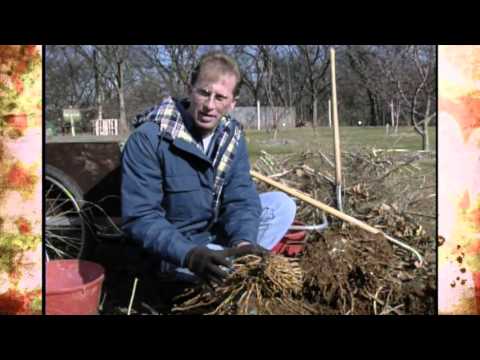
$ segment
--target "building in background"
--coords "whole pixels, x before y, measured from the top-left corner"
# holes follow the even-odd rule
[[[279,129],[286,128],[296,128],[296,112],[294,107],[250,107],[245,106],[241,107],[236,107],[230,114],[243,125],[245,129],[249,129],[262,130],[273,129],[276,121],[276,124]]]

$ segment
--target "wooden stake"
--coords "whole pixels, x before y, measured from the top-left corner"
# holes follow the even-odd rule
[[[336,86],[335,63],[335,51],[332,47],[330,50],[331,56],[331,60],[332,94],[332,98],[333,104],[332,108],[333,112],[334,137],[335,151],[336,175],[336,180],[337,184],[341,185],[341,170],[340,147],[339,131],[338,114],[337,101]]]
[[[332,89],[333,113],[334,135],[334,149],[335,153],[336,175],[336,182],[337,204],[339,210],[342,210],[341,189],[342,189],[341,166],[340,140],[339,135],[338,111],[337,102],[336,85],[335,62],[335,51],[332,47],[330,50],[331,60],[331,73]]]
[[[332,121],[331,117],[332,117],[331,105],[331,101],[329,98],[328,103],[328,114],[329,126],[331,129],[332,125]]]

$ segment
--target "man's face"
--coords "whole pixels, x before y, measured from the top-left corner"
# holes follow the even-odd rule
[[[215,130],[221,117],[234,109],[236,102],[233,94],[237,81],[235,75],[227,73],[214,76],[200,76],[196,82],[190,90],[190,96],[191,104],[188,110],[192,116],[196,127],[202,135],[207,135]]]

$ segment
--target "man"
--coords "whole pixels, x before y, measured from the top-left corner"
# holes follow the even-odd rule
[[[250,169],[246,143],[239,123],[227,114],[235,108],[241,80],[240,69],[233,59],[221,53],[214,52],[203,56],[192,75],[188,99],[181,101],[168,97],[158,106],[137,117],[134,125],[136,129],[129,138],[124,148],[122,163],[122,203],[123,229],[130,237],[161,258],[161,271],[175,271],[179,278],[200,279],[210,282],[221,282],[227,275],[225,267],[229,266],[229,258],[246,254],[263,254],[274,247],[281,239],[293,221],[296,209],[294,201],[283,193],[275,192],[258,195],[249,173]]]

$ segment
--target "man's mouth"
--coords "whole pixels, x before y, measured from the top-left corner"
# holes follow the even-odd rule
[[[215,120],[215,116],[214,116],[211,114],[200,112],[199,113],[199,117],[198,117],[201,122],[210,122]]]

